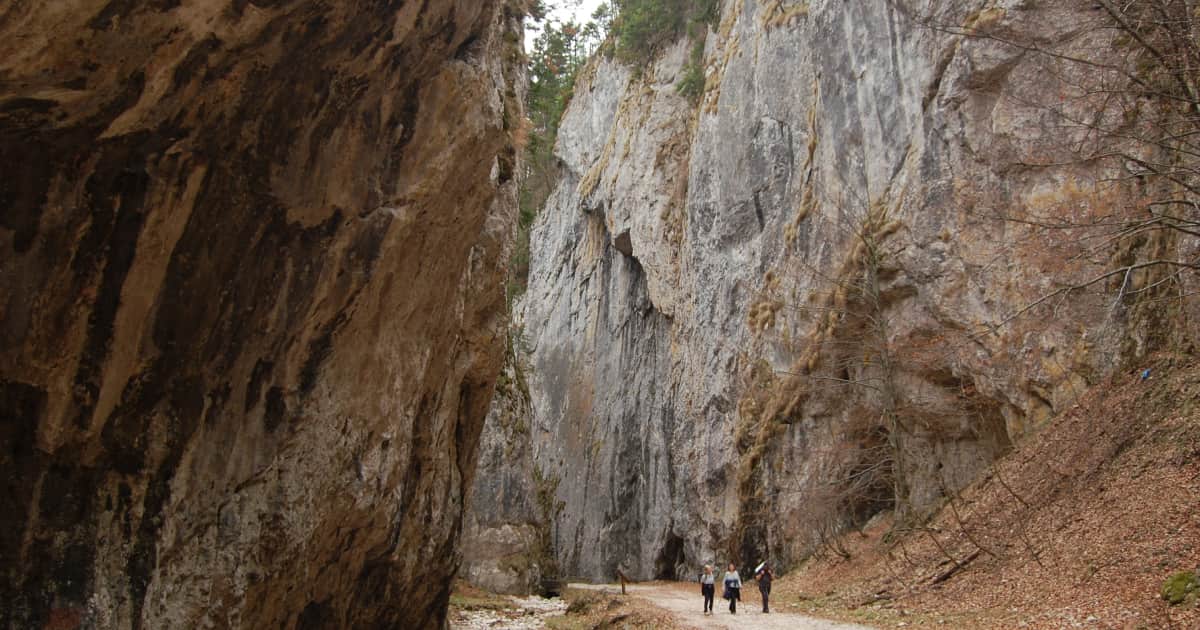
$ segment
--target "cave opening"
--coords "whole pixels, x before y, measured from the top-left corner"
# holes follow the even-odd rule
[[[849,482],[844,492],[844,510],[852,525],[860,527],[880,512],[895,509],[893,481],[896,473],[894,469],[895,462],[890,443],[888,430],[884,427],[875,425],[861,428],[852,434],[857,446],[857,455],[847,470],[846,477]]]
[[[679,573],[679,567],[685,566],[684,547],[684,540],[672,531],[667,537],[655,563],[655,579],[674,581],[682,577]]]

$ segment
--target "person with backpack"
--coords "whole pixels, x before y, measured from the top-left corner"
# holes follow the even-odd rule
[[[755,576],[762,597],[763,613],[769,613],[769,604],[768,602],[774,575],[769,564],[764,561],[760,566]]]
[[[700,575],[701,592],[704,599],[704,615],[711,615],[712,611],[715,592],[715,579],[712,566],[707,564],[704,567],[704,572]]]
[[[740,600],[740,591],[742,584],[740,577],[736,569],[735,564],[731,562],[728,567],[728,571],[724,574],[724,598],[730,601],[729,609],[732,614],[736,614],[736,605],[739,598]]]

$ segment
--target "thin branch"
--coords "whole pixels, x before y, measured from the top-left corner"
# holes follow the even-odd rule
[[[1006,317],[996,324],[989,326],[993,331],[1003,326],[1032,309],[1055,297],[1073,292],[1090,286],[1114,276],[1127,273],[1133,270],[1154,266],[1162,265],[1183,267],[1193,269],[1200,269],[1200,264],[1160,259],[1119,268],[1102,274],[1082,283],[1064,287],[1045,295]]]
[[[1126,34],[1133,38],[1147,51],[1158,60],[1163,67],[1172,67],[1170,60],[1154,45],[1145,38],[1138,28],[1128,23],[1125,19],[1123,12],[1117,10],[1109,0],[1096,0],[1112,19],[1118,23]],[[1182,78],[1176,78],[1178,83],[1188,98],[1188,103],[1195,114],[1200,114],[1200,100],[1197,96],[1195,88]]]
[[[968,529],[962,517],[957,508],[956,501],[958,494],[957,492],[948,492],[945,484],[943,480],[943,491],[947,493],[952,513],[959,528],[970,542],[978,549],[986,553],[994,559],[998,559],[998,555],[980,543],[972,533]]]

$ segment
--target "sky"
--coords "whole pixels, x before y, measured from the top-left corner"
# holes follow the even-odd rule
[[[562,22],[572,20],[580,24],[585,24],[590,18],[596,7],[604,0],[547,0],[546,4],[551,8],[548,18]],[[528,22],[527,26],[536,26],[532,29],[527,28],[525,35],[525,48],[527,52],[531,50],[533,43],[541,32],[540,25],[534,25]]]

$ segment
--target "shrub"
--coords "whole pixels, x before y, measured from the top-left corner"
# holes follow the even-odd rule
[[[694,104],[698,103],[704,91],[705,85],[704,60],[704,38],[699,38],[694,41],[692,53],[688,63],[684,68],[682,76],[675,88],[678,92]]]
[[[686,10],[690,0],[618,0],[616,4],[618,11],[613,28],[616,37],[618,58],[628,63],[635,64],[647,62],[659,47],[681,35],[687,19]]]
[[[1200,580],[1194,571],[1179,571],[1168,577],[1164,582],[1161,588],[1161,597],[1172,605],[1177,605],[1196,598],[1200,593]]]
[[[689,27],[715,23],[718,16],[719,0],[616,0],[615,5],[617,12],[611,29],[616,41],[616,53],[619,59],[629,64],[641,64],[649,61],[660,47],[675,40],[687,31],[700,31]],[[703,39],[703,33],[699,33],[699,39]],[[694,39],[698,33],[692,32]]]

